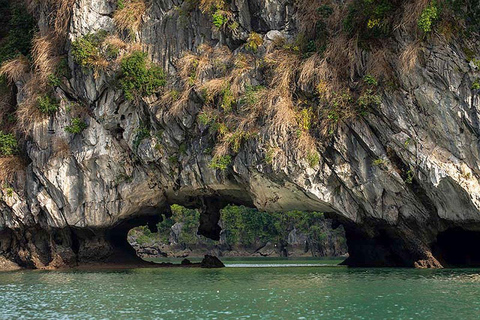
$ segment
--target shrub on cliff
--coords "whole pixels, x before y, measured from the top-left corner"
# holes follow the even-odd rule
[[[65,127],[65,131],[68,133],[73,134],[78,134],[80,133],[88,127],[88,125],[80,118],[74,118],[71,120],[71,124]]]
[[[432,3],[423,10],[420,17],[418,21],[418,25],[421,30],[425,33],[431,32],[433,26],[435,22],[438,18],[439,14],[436,2],[432,0]]]
[[[4,133],[0,130],[0,156],[8,156],[12,155],[16,152],[18,144],[16,139],[14,135],[12,134]]]
[[[37,104],[38,108],[42,114],[48,115],[52,115],[53,114],[57,111],[59,107],[58,103],[54,97],[53,97],[49,94],[45,94],[37,98]]]
[[[166,84],[166,77],[163,69],[158,66],[148,64],[147,57],[147,53],[136,51],[130,55],[123,58],[121,62],[121,68],[120,83],[125,96],[127,100],[132,100],[137,97],[151,95],[155,93]]]
[[[75,62],[81,66],[84,67],[104,68],[108,63],[104,57],[101,54],[100,48],[108,33],[104,31],[100,31],[96,33],[90,33],[84,36],[73,41],[72,46],[72,55]]]

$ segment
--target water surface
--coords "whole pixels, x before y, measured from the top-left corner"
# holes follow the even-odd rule
[[[308,266],[281,268],[255,268],[263,260],[253,259],[241,260],[235,259],[226,262],[231,265],[250,265],[250,267],[238,267],[219,269],[174,269],[170,268],[87,271],[23,271],[0,273],[0,319],[34,318],[93,319],[176,319],[279,319],[349,319],[477,319],[480,314],[480,270],[470,269],[440,270],[388,269],[353,269],[335,266],[309,266],[313,264],[326,265],[337,261],[303,259],[299,260],[285,260],[265,259],[266,264],[299,264]]]

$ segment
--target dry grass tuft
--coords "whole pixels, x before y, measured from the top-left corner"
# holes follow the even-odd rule
[[[177,64],[178,68],[178,73],[181,78],[186,81],[191,78],[195,77],[197,72],[197,67],[199,63],[199,58],[198,56],[191,53],[187,53],[181,58],[179,60]]]
[[[57,35],[63,38],[67,36],[69,23],[71,17],[73,8],[76,0],[55,0],[56,8],[54,27],[54,29]]]
[[[272,79],[270,85],[272,88],[276,88],[278,90],[283,94],[291,94],[296,88],[296,79],[297,71],[300,65],[300,57],[298,54],[290,52],[286,50],[279,50],[274,52],[267,55],[266,59],[272,68]]]
[[[379,48],[370,55],[369,55],[368,59],[366,63],[365,73],[379,79],[385,78],[390,79],[394,77],[394,71],[390,63],[393,61],[390,50],[383,48]]]
[[[55,137],[53,141],[53,152],[55,157],[64,157],[70,154],[71,152],[70,146],[68,142],[65,138],[59,137]]]
[[[224,9],[225,5],[225,0],[200,0],[200,2],[199,6],[202,12],[206,12],[211,10],[220,9]]]
[[[318,54],[314,54],[307,59],[301,64],[299,72],[298,83],[301,88],[305,91],[310,90],[315,90],[315,87],[319,84],[321,80],[326,78],[319,70],[321,69],[323,60]]]
[[[16,177],[25,173],[26,163],[24,159],[18,156],[12,156],[8,157],[0,158],[0,184],[7,184],[17,180]]]
[[[76,0],[23,0],[25,6],[30,14],[35,15],[40,11],[48,10],[49,14],[49,22],[50,26],[57,37],[64,39],[68,32],[68,28],[70,20],[74,6]]]
[[[188,105],[189,99],[192,92],[193,88],[189,88],[187,89],[182,91],[182,93],[177,97],[176,98],[172,97],[171,92],[168,97],[168,95],[164,95],[163,100],[162,98],[161,103],[163,103],[168,106],[169,105],[171,106],[170,107],[168,111],[168,116],[178,117],[183,113],[185,109]]]
[[[42,89],[45,87],[48,81],[48,76],[55,72],[55,70],[61,59],[62,58],[58,55],[59,43],[58,44],[59,39],[52,35],[41,36],[37,34],[33,40],[32,54],[33,62],[35,69],[35,77],[38,77],[40,81],[39,83]]]
[[[227,88],[229,83],[227,79],[223,78],[216,78],[206,82],[202,85],[199,88],[202,93],[205,93],[205,101],[208,105],[209,104],[214,102],[214,98],[218,96],[223,91]]]
[[[403,11],[402,16],[399,23],[395,26],[395,30],[396,29],[400,28],[408,31],[413,30],[417,28],[418,21],[424,9],[430,4],[431,0],[413,0],[403,6]]]
[[[146,9],[146,3],[142,0],[126,0],[123,7],[116,10],[113,17],[116,25],[120,31],[126,31],[130,31],[137,32],[142,22],[142,17],[145,13]]]
[[[14,83],[18,81],[25,80],[26,75],[29,71],[29,60],[24,56],[22,55],[17,58],[7,61],[0,66],[0,74],[6,77],[10,82]]]
[[[17,127],[19,131],[27,132],[37,123],[46,119],[46,115],[42,114],[38,107],[38,99],[41,95],[45,93],[47,89],[44,80],[39,77],[30,77],[23,87],[22,92],[25,98],[18,106],[16,113]]]
[[[418,59],[418,54],[421,47],[421,43],[420,41],[416,41],[407,45],[400,55],[399,58],[400,65],[402,69],[406,72],[411,71],[417,63]]]

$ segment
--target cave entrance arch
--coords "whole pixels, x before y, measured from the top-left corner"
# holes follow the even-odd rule
[[[439,233],[437,236],[436,242],[432,244],[432,253],[440,262],[444,267],[480,267],[480,231],[474,231],[468,230],[458,227],[454,227]]]
[[[348,251],[345,236],[345,232],[341,224],[319,212],[292,211],[281,213],[269,213],[260,211],[250,206],[229,204],[214,199],[202,202],[202,209],[190,209],[176,205],[172,205],[173,215],[166,216],[167,221],[161,221],[155,231],[145,225],[137,226],[129,231],[128,242],[134,247],[138,256],[148,261],[167,262],[171,259],[154,259],[157,258],[192,258],[196,260],[206,254],[219,256],[272,257],[291,257],[296,258],[317,257],[334,257],[345,258]],[[196,219],[196,223],[192,223],[192,219]]]

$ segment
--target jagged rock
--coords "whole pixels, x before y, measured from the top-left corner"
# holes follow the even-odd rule
[[[189,94],[184,110],[175,116],[147,98],[137,104],[126,100],[106,73],[85,72],[69,58],[72,76],[67,85],[55,90],[64,100],[84,104],[88,128],[80,134],[70,135],[64,129],[71,121],[64,101],[52,120],[35,123],[24,146],[29,161],[24,178],[13,181],[14,192],[3,191],[0,203],[0,256],[22,267],[38,268],[68,266],[94,261],[137,260],[135,253],[126,240],[128,230],[136,226],[156,223],[171,203],[201,209],[199,233],[214,239],[220,238],[219,209],[230,203],[254,207],[267,211],[286,211],[293,210],[322,211],[345,227],[349,251],[348,266],[416,266],[435,267],[455,263],[457,258],[448,246],[438,239],[456,227],[455,239],[471,239],[461,235],[466,232],[480,235],[479,98],[470,86],[476,71],[466,58],[458,39],[447,45],[436,37],[429,37],[421,48],[423,64],[415,63],[411,70],[395,69],[396,89],[381,91],[381,102],[375,110],[351,123],[339,123],[338,128],[325,140],[316,137],[314,142],[319,153],[318,163],[311,165],[305,158],[305,150],[293,151],[288,147],[296,133],[284,131],[274,135],[261,126],[259,134],[241,146],[225,172],[211,168],[212,155],[205,151],[212,148],[206,137],[207,130],[195,121],[202,108],[196,93]],[[239,20],[238,35],[229,37],[211,27],[211,17],[195,9],[190,13],[188,25],[182,24],[176,1],[155,0],[150,7],[138,36],[152,59],[162,65],[172,76],[176,71],[173,62],[186,51],[194,51],[205,42],[212,46],[229,45],[233,53],[251,30],[266,35],[278,32],[295,36],[298,20],[292,1],[231,1]],[[80,0],[75,3],[68,34],[69,41],[100,29],[114,30],[112,1]],[[388,42],[395,53],[404,50],[409,36],[398,30]],[[271,165],[264,160],[269,145],[285,146]],[[147,123],[152,137],[137,141],[139,129]],[[480,264],[479,257],[469,250],[470,264]],[[58,146],[62,140],[69,147],[59,153]],[[23,94],[21,82],[18,86],[19,103]],[[50,125],[55,129],[55,135],[48,134]],[[259,79],[245,79],[254,85]]]
[[[201,267],[204,268],[222,268],[226,266],[217,258],[217,257],[209,255],[205,255],[205,256],[201,263]]]

